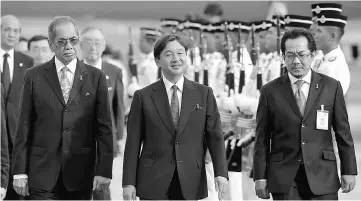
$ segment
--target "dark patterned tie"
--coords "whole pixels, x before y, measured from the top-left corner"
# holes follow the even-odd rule
[[[4,59],[3,64],[3,68],[1,80],[2,83],[4,88],[4,97],[6,101],[9,91],[11,82],[10,77],[10,72],[9,65],[7,59],[9,56],[8,52],[3,55]]]
[[[173,92],[171,102],[171,110],[173,123],[175,128],[177,129],[178,125],[179,117],[179,100],[177,94],[178,87],[175,85],[173,85],[172,88]]]
[[[67,71],[69,70],[67,66],[64,66],[61,70],[61,77],[60,82],[61,88],[63,95],[65,103],[67,103],[69,96],[70,91],[72,86],[71,85],[69,78],[67,76]]]
[[[296,80],[297,89],[295,95],[296,101],[302,116],[304,115],[305,106],[306,102],[306,98],[304,94],[301,89],[301,88],[305,81],[303,80],[298,80],[297,82]]]

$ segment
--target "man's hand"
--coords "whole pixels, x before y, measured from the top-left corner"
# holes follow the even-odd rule
[[[93,190],[97,191],[101,191],[107,188],[109,188],[109,187],[111,180],[110,178],[106,178],[101,176],[96,176],[94,177],[93,186]]]
[[[341,183],[342,193],[348,193],[350,192],[355,188],[356,184],[356,179],[355,175],[342,175],[341,178]]]
[[[18,179],[14,179],[13,183],[13,187],[17,194],[18,192],[18,194],[23,196],[27,196],[31,195],[29,193],[28,183],[28,179],[26,178],[20,178]]]
[[[256,194],[259,198],[264,199],[269,199],[270,197],[270,195],[268,191],[267,182],[266,180],[262,180],[260,181],[256,181],[255,184],[255,188]]]
[[[126,200],[131,200],[135,201],[136,199],[136,189],[133,185],[129,185],[124,187],[123,188],[123,199]]]
[[[218,196],[219,200],[223,200],[224,197],[226,192],[227,192],[228,186],[228,181],[225,177],[219,176],[218,175],[215,179],[215,188],[217,192],[218,190]]]
[[[6,191],[8,191],[4,188],[0,188],[0,200],[4,200],[5,196],[6,196]]]

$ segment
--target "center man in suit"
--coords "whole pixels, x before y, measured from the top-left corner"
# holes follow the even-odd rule
[[[124,94],[124,87],[122,81],[122,70],[119,68],[101,59],[102,54],[105,49],[106,43],[104,36],[101,31],[101,30],[95,27],[86,27],[81,33],[81,38],[80,45],[83,54],[84,62],[101,70],[106,74],[106,78],[108,86],[108,92],[110,104],[111,116],[112,121],[113,141],[113,146],[114,158],[120,153],[120,149],[118,141],[122,139],[123,135],[124,123],[124,103],[123,98]],[[93,200],[111,200],[110,193],[110,189],[108,188],[101,191],[94,191],[93,196]]]
[[[23,81],[26,69],[27,69],[33,66],[33,60],[28,56],[20,52],[13,50],[19,41],[21,30],[21,26],[19,20],[15,16],[9,15],[1,17],[1,46],[0,53],[1,77],[1,81],[4,91],[3,103],[5,107],[4,114],[4,118],[6,125],[2,131],[7,132],[8,138],[8,147],[10,155],[10,168],[12,155],[11,157],[15,135],[15,131],[19,114],[18,109],[20,97],[20,93],[23,86]],[[9,183],[5,200],[12,200],[23,199],[13,190],[12,183],[12,172],[10,171]]]
[[[207,186],[204,160],[206,144],[210,151],[214,167],[215,181],[219,191],[219,199],[223,198],[227,187],[228,179],[225,149],[221,126],[220,117],[214,95],[211,88],[188,80],[183,75],[184,70],[187,66],[187,48],[184,42],[178,35],[165,35],[156,42],[154,49],[154,55],[156,63],[162,70],[163,77],[156,82],[134,93],[127,125],[127,138],[124,156],[123,173],[123,195],[125,200],[135,200],[137,195],[140,199],[161,200],[198,200],[207,197]]]
[[[285,33],[281,41],[281,49],[283,53],[288,73],[263,86],[261,92],[257,114],[257,123],[254,156],[254,176],[256,193],[260,198],[268,199],[270,191],[274,200],[309,200],[313,199],[324,200],[337,200],[340,183],[337,170],[336,159],[333,148],[331,126],[335,133],[341,164],[341,186],[345,194],[355,189],[357,170],[354,145],[350,130],[343,92],[339,81],[322,74],[314,72],[310,67],[316,51],[316,45],[311,33],[307,29],[296,28]]]
[[[14,146],[13,159],[14,188],[18,194],[29,195],[31,200],[43,200],[47,199],[58,200],[68,199],[77,200],[85,200],[90,199],[92,189],[101,190],[109,186],[112,175],[113,147],[112,126],[106,77],[102,71],[96,68],[85,64],[76,58],[76,52],[79,41],[79,35],[78,28],[74,20],[67,16],[55,17],[48,27],[49,44],[55,56],[52,60],[26,71],[23,90],[20,105],[20,114]]]

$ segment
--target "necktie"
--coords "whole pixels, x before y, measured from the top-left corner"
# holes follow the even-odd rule
[[[305,81],[303,80],[298,80],[297,82],[296,80],[297,90],[295,94],[296,101],[302,116],[304,115],[305,106],[306,102],[306,98],[304,94],[301,89],[301,88]]]
[[[173,123],[175,128],[177,129],[179,117],[179,100],[177,94],[178,87],[175,85],[173,85],[172,88],[173,92],[171,102],[171,110]]]
[[[2,82],[4,89],[4,95],[6,101],[9,91],[11,82],[10,77],[10,72],[9,65],[7,59],[9,56],[8,52],[3,55],[4,59],[3,64],[3,71],[1,77]]]
[[[71,88],[71,84],[69,78],[67,76],[67,71],[69,70],[68,67],[64,66],[61,70],[61,77],[60,82],[61,88],[63,95],[65,103],[67,103],[69,96],[69,95]]]

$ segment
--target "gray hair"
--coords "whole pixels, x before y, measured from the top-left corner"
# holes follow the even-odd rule
[[[56,36],[56,26],[60,24],[71,23],[73,24],[76,30],[77,36],[79,36],[79,30],[77,25],[75,21],[71,17],[67,16],[56,16],[51,22],[48,28],[48,32],[49,40],[50,43],[54,42],[54,40]]]

